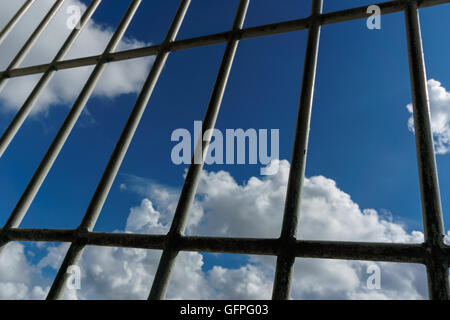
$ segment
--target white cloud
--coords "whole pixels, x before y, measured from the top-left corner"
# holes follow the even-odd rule
[[[215,298],[220,299],[228,299],[232,298],[237,300],[242,299],[271,299],[272,281],[269,277],[273,274],[268,274],[260,267],[250,264],[246,265],[236,269],[229,269],[218,266],[214,266],[212,270],[208,273],[208,278],[210,285],[216,289],[216,294]]]
[[[437,154],[446,154],[450,152],[450,93],[440,82],[430,78],[428,81],[428,87],[430,103],[431,118],[432,130],[434,137],[435,149]],[[412,115],[410,116],[408,123],[408,127],[410,131],[414,131],[414,120]],[[412,114],[414,110],[412,104],[408,104],[407,107],[408,111]]]
[[[29,263],[25,254],[24,246],[19,243],[9,243],[4,249],[0,257],[0,299],[43,299],[45,296],[45,288],[42,287],[43,280],[38,269]]]
[[[93,96],[112,98],[119,95],[138,92],[149,70],[153,57],[137,59],[109,64],[95,89]],[[47,111],[50,106],[72,104],[94,67],[85,67],[59,71],[40,96],[33,110],[33,113]],[[80,0],[67,0],[35,44],[22,64],[24,66],[47,63],[51,61],[71,31],[66,27],[66,22],[70,15],[67,11],[68,6],[75,5],[81,7],[83,13],[86,7]],[[0,58],[1,70],[5,69],[50,7],[54,1],[50,0],[40,0],[35,2],[1,45],[2,54]],[[91,19],[73,46],[66,59],[101,54],[113,33],[112,29]],[[21,106],[41,75],[33,75],[11,79],[0,95],[1,105],[8,110],[17,110]],[[9,1],[3,5],[0,14],[0,25],[5,25],[21,4],[20,1]],[[129,49],[149,45],[135,39],[124,37],[117,50]]]
[[[199,235],[255,237],[278,237],[289,169],[288,161],[281,161],[278,174],[261,178],[252,177],[244,184],[239,184],[226,172],[203,172],[193,213],[194,219],[189,222],[189,233]],[[371,290],[367,288],[367,268],[373,262],[309,259],[296,259],[292,292],[293,299],[422,299],[427,297],[425,267],[419,265],[386,263],[377,263],[381,270],[381,290]],[[382,218],[374,209],[360,209],[350,196],[338,188],[333,180],[320,176],[306,179],[302,204],[300,235],[303,239],[350,240],[394,242],[420,242],[424,239],[421,232],[407,232],[405,228],[391,219]],[[205,270],[203,254],[183,252],[179,256],[172,275],[167,297],[171,299],[270,299],[275,266],[275,257],[253,256],[235,267],[215,266]],[[88,247],[80,264],[82,272],[82,289],[78,291],[67,291],[66,298],[91,299],[146,299],[159,261],[160,252],[152,250]],[[177,200],[178,192],[139,178],[128,177],[126,185],[145,196],[140,205],[131,208],[124,232],[162,234],[168,231],[173,210]],[[68,245],[49,248],[48,253],[35,268],[39,270],[46,266],[57,268]]]

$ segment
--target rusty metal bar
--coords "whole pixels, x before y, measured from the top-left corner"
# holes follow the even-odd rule
[[[444,245],[444,232],[440,194],[431,123],[426,72],[423,51],[417,1],[409,1],[405,9],[405,16],[407,36],[413,104],[414,123],[418,164],[425,242],[431,254],[431,258],[427,264],[428,287],[430,300],[448,300],[450,296],[449,285],[449,276],[447,259],[442,255],[442,249]]]
[[[291,244],[290,252],[297,257],[308,258],[378,261],[426,264],[431,257],[425,244],[381,243],[357,242],[325,241],[297,240]],[[83,232],[76,229],[70,230],[48,229],[9,229],[0,233],[8,242],[13,241],[71,242],[77,242],[82,245],[147,249],[164,250],[168,235],[156,235],[123,233]],[[254,238],[233,238],[186,236],[181,236],[175,247],[180,251],[245,254],[249,255],[267,255],[276,256],[285,244],[280,239]],[[446,261],[450,261],[450,246],[444,246],[442,252]]]
[[[189,168],[171,226],[168,236],[166,247],[162,254],[149,297],[149,299],[154,300],[164,299],[167,289],[172,269],[174,265],[178,251],[173,246],[184,232],[189,211],[193,201],[200,178],[204,160],[210,141],[210,137],[203,139],[204,133],[214,128],[232,65],[239,41],[238,37],[232,37],[227,44],[216,81],[204,119],[202,127],[202,132],[198,142],[193,160]],[[236,15],[233,25],[233,30],[237,30],[242,29],[249,3],[249,0],[241,0]],[[201,161],[196,161],[198,155],[200,155]]]
[[[321,25],[316,21],[310,25],[303,72],[303,76],[299,107],[291,165],[286,197],[282,228],[280,238],[285,244],[284,248],[278,255],[272,298],[277,300],[284,299],[289,299],[295,256],[290,250],[290,243],[296,240],[302,188],[306,164],[306,157],[307,151],[314,90]],[[313,0],[312,4],[311,13],[312,17],[322,14],[323,0]]]

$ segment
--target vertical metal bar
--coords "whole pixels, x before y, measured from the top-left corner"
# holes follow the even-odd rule
[[[158,55],[154,62],[151,70],[121,135],[105,170],[98,186],[78,230],[80,233],[92,231],[122,162],[143,114],[169,54],[169,51],[162,51]],[[70,248],[57,275],[48,295],[47,299],[59,299],[62,295],[64,291],[64,287],[69,275],[65,272],[69,266],[76,264],[81,256],[84,246],[83,244],[73,243]],[[190,3],[191,0],[182,0],[164,42],[167,44],[175,40]]]
[[[277,262],[272,298],[278,300],[284,300],[289,299],[290,293],[293,269],[295,261],[295,256],[291,250],[291,245],[296,239],[302,190],[305,171],[309,134],[311,113],[312,107],[316,72],[318,53],[321,26],[318,18],[322,12],[323,0],[313,0],[312,4],[311,15],[312,20],[309,30],[303,74],[302,86],[301,90],[299,107],[291,165],[287,190],[282,228],[280,240],[284,243],[283,248],[278,257]]]
[[[431,124],[429,100],[428,94],[426,72],[421,35],[418,9],[416,1],[409,1],[406,5],[405,14],[410,70],[411,85],[413,100],[415,134],[421,197],[422,213],[424,226],[425,244],[429,247],[430,255],[430,260],[427,264],[428,287],[430,299],[449,299],[448,265],[441,253],[444,243],[444,230],[438,177]]]
[[[10,70],[18,66],[23,60],[26,56],[29,51],[53,18],[62,5],[65,0],[57,0],[45,16],[38,26],[27,40],[23,47],[22,47],[18,53],[11,62],[7,68],[6,73],[2,74],[0,78],[0,92],[4,87],[8,79],[6,76]]]
[[[0,32],[0,44],[3,44],[2,43],[7,36],[21,18],[24,15],[35,0],[26,0],[24,4],[21,7],[11,19]]]
[[[0,159],[3,154],[24,122],[31,111],[38,97],[57,71],[54,67],[55,63],[62,60],[65,56],[99,5],[102,0],[93,0],[85,12],[80,20],[80,25],[78,28],[74,28],[57,54],[48,68],[42,76],[25,102],[16,115],[11,123],[0,138]]]
[[[25,190],[7,222],[4,228],[5,229],[18,227],[51,168],[81,113],[95,87],[96,84],[107,64],[106,55],[115,50],[133,17],[138,7],[142,0],[133,0],[127,10],[118,27],[107,46],[100,60],[94,69],[77,99],[48,150]]]
[[[151,70],[149,74],[126,124],[117,143],[88,209],[81,223],[80,228],[87,231],[91,231],[95,224],[120,167],[131,142],[157,82],[167,59],[169,55],[169,51],[164,51],[159,53],[154,62]],[[168,33],[164,42],[168,44],[175,40],[190,4],[190,0],[183,0],[180,4]]]
[[[179,238],[184,232],[188,213],[194,199],[203,166],[203,160],[206,154],[209,144],[209,138],[205,141],[201,138],[197,145],[197,150],[202,147],[200,151],[202,159],[201,163],[196,163],[194,154],[193,160],[189,168],[171,226],[166,247],[162,254],[149,297],[152,300],[164,299],[167,289],[172,268],[175,262],[178,251],[173,248]],[[202,126],[202,137],[206,131],[214,128],[232,65],[239,41],[239,34],[235,33],[229,40],[223,58],[218,75]],[[242,29],[250,0],[241,0],[237,12],[233,25],[233,30],[238,31]]]

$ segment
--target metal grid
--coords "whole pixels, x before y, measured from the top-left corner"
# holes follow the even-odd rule
[[[65,60],[65,56],[102,0],[92,0],[81,19],[79,28],[73,30],[51,63],[21,68],[18,67],[42,32],[60,8],[64,0],[57,0],[5,71],[0,72],[0,91],[9,78],[42,73],[41,78],[0,139],[0,158],[30,112],[36,99],[57,71],[91,65],[95,67],[60,129],[4,227],[0,231],[0,253],[10,241],[71,242],[70,246],[46,299],[58,299],[62,297],[66,282],[70,275],[66,272],[69,266],[77,264],[86,245],[155,249],[163,251],[148,299],[163,299],[178,252],[184,251],[266,255],[278,256],[273,291],[273,299],[289,299],[295,257],[419,263],[426,266],[430,299],[449,299],[448,269],[450,261],[450,247],[444,244],[444,232],[436,163],[431,129],[427,86],[418,13],[420,8],[448,3],[450,0],[401,0],[378,3],[382,14],[403,12],[405,17],[413,101],[415,131],[425,242],[420,244],[367,243],[361,242],[305,241],[296,239],[301,195],[304,176],[321,26],[368,17],[366,6],[322,14],[323,0],[312,0],[311,15],[306,18],[248,28],[242,28],[250,0],[240,0],[232,29],[227,32],[180,40],[175,40],[191,1],[182,0],[164,41],[160,44],[136,49],[114,52],[138,8],[142,0],[132,0],[113,36],[101,55]],[[227,44],[203,124],[203,131],[214,128],[239,40],[295,31],[309,29],[300,98],[300,102],[281,235],[278,239],[227,238],[184,236],[188,213],[194,199],[203,164],[192,164],[189,168],[170,230],[167,235],[148,235],[92,232],[95,224],[170,52],[222,43]],[[79,227],[72,230],[24,229],[19,226],[79,117],[106,65],[111,62],[132,59],[152,55],[156,58]],[[35,1],[27,0],[0,33],[0,44]],[[205,157],[209,142],[205,141],[195,149]]]

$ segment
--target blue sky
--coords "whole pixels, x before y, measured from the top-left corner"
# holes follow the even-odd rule
[[[409,115],[406,105],[411,102],[407,49],[403,13],[395,13],[381,17],[381,30],[367,30],[364,19],[322,27],[306,176],[311,177],[321,175],[335,181],[338,188],[348,194],[361,209],[374,208],[380,215],[391,216],[408,231],[422,230],[419,188],[414,135],[408,128]],[[225,46],[221,44],[171,53],[95,229],[99,231],[123,230],[131,208],[138,206],[144,196],[129,184],[138,177],[175,191],[181,188],[186,167],[173,165],[169,156],[175,143],[170,141],[171,132],[179,127],[193,131],[193,122],[203,118]],[[307,31],[298,32],[241,41],[237,53],[216,127],[224,131],[229,128],[280,129],[280,159],[290,160],[297,112]],[[134,92],[112,97],[94,96],[87,105],[88,112],[83,114],[22,223],[22,227],[76,228],[79,224],[137,96]],[[0,222],[5,223],[67,113],[70,103],[59,103],[30,116],[0,161]],[[450,43],[444,39],[449,26],[449,4],[421,10],[422,31],[428,78],[438,80],[445,89],[450,90]],[[225,31],[231,27],[238,1],[209,1],[193,0],[177,39]],[[147,1],[141,6],[125,36],[148,44],[161,42],[179,1]],[[274,0],[251,1],[245,27],[304,17],[309,14],[309,1],[286,0],[282,5]],[[437,155],[442,201],[446,231],[450,223],[450,154]],[[114,1],[113,7],[106,0],[99,8],[93,18],[99,25],[115,27],[127,5],[128,1]],[[239,185],[255,176],[260,178],[258,165],[205,166],[206,171],[227,170]],[[216,262],[227,268],[246,264],[247,258],[228,255],[221,257],[206,255],[204,268],[209,271]],[[327,12],[373,3],[369,1],[335,1],[327,0],[323,10]],[[4,130],[14,114],[1,99],[0,105],[5,111],[0,113],[0,133]],[[40,249],[32,248],[41,257]]]

